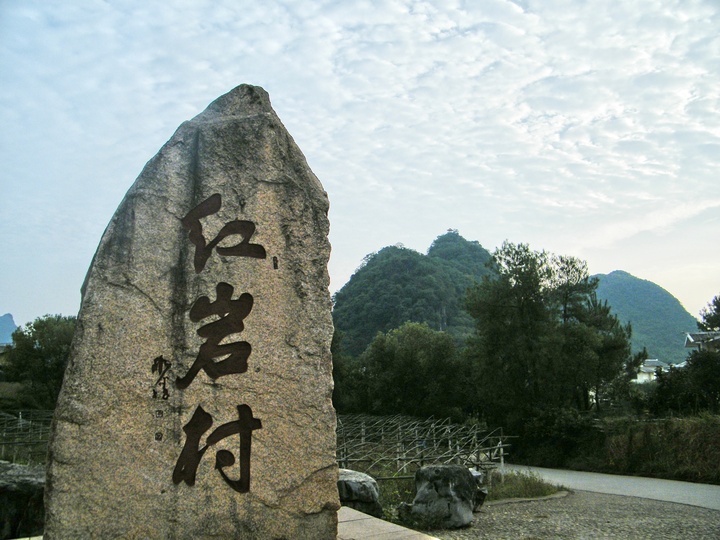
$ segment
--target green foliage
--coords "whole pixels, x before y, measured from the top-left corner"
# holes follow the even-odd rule
[[[521,439],[513,446],[513,458],[519,462],[548,467],[563,467],[568,466],[580,455],[592,455],[595,448],[602,447],[603,435],[597,430],[593,417],[570,408],[556,408],[539,411],[526,422]]]
[[[698,414],[704,411],[715,413],[720,412],[720,352],[716,351],[691,351],[685,368],[671,368],[668,373],[657,372],[657,384],[654,392],[649,401],[649,410],[658,417],[672,413],[689,414]]]
[[[492,255],[499,276],[495,279],[486,278],[467,292],[467,308],[476,321],[477,336],[467,344],[466,356],[472,369],[475,394],[473,402],[491,424],[504,426],[515,432],[521,432],[528,420],[547,410],[570,408],[587,411],[592,406],[599,408],[602,398],[612,381],[623,374],[629,355],[630,327],[621,325],[606,303],[599,302],[594,293],[598,281],[589,277],[585,262],[571,257],[558,257],[542,251],[532,251],[526,244],[505,243]],[[594,394],[594,405],[589,397]]]
[[[343,333],[342,351],[350,355],[359,356],[379,332],[388,332],[407,321],[427,323],[431,328],[448,332],[459,346],[473,330],[473,321],[464,309],[465,290],[474,282],[491,271],[484,266],[491,255],[476,242],[468,242],[454,230],[435,239],[426,256],[404,247],[391,246],[369,255],[347,284],[334,295],[333,319],[336,329]]]
[[[602,450],[602,461],[593,468],[600,471],[716,484],[720,484],[720,416],[707,414],[702,414],[696,417],[686,418],[671,418],[663,420],[639,422],[631,419],[609,420],[604,422],[605,442],[598,447]]]
[[[720,295],[714,297],[710,303],[702,310],[700,314],[702,319],[698,324],[698,329],[702,331],[720,331]]]
[[[413,478],[400,478],[396,479],[386,479],[379,482],[379,502],[383,509],[385,519],[393,522],[400,523],[397,509],[402,503],[409,504],[413,502],[416,493],[415,486],[415,482]]]
[[[489,501],[494,501],[519,498],[521,499],[546,497],[567,489],[564,487],[546,482],[536,473],[532,472],[522,472],[514,471],[503,474],[497,471],[493,471],[492,480],[487,499]]]
[[[682,336],[684,332],[692,331],[697,326],[697,320],[685,310],[678,300],[665,290],[652,282],[637,278],[626,272],[615,271],[605,275],[598,275],[599,283],[597,290],[598,298],[608,301],[621,321],[632,324],[633,332],[631,341],[633,350],[639,351],[646,347],[650,358],[657,358],[667,363],[681,363],[686,357]]]
[[[548,413],[544,417],[535,419],[529,429],[535,436],[536,445],[526,448],[524,454],[513,453],[513,458],[522,462],[537,465],[609,473],[655,477],[668,479],[720,484],[720,416],[705,413],[695,417],[673,418],[658,420],[639,420],[630,417],[597,419],[570,415],[566,410],[553,415]]]
[[[385,334],[379,333],[359,359],[341,357],[340,365],[336,367],[337,400],[336,404],[340,412],[366,412],[372,414],[405,414],[423,417],[429,416],[459,418],[462,396],[458,389],[462,383],[462,372],[453,340],[447,333],[432,330],[425,324],[407,322],[400,327]]]
[[[5,404],[8,408],[54,409],[62,382],[69,355],[76,322],[76,316],[46,315],[18,329],[12,334],[13,344],[7,355],[8,364],[5,370],[5,375],[8,381],[22,382],[26,389],[17,403]]]

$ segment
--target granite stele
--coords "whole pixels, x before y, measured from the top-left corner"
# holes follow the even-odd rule
[[[338,504],[335,452],[335,413],[331,403],[332,373],[330,350],[332,326],[327,265],[330,251],[327,194],[279,119],[262,88],[242,85],[214,101],[202,114],[183,124],[148,164],[121,203],[104,234],[86,278],[73,348],[53,423],[46,490],[46,539],[336,539]]]

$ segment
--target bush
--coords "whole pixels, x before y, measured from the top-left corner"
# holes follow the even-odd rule
[[[579,455],[583,457],[583,461],[591,457],[596,460],[593,450],[602,447],[603,435],[594,422],[592,417],[586,414],[582,414],[573,409],[550,409],[539,413],[526,423],[523,436],[513,446],[513,458],[519,462],[548,467],[561,467],[570,466],[569,462],[578,460]]]
[[[537,473],[529,472],[511,472],[504,475],[497,471],[494,471],[492,477],[491,486],[489,490],[487,500],[492,501],[516,498],[537,498],[552,495],[560,491],[566,490],[562,486],[551,484],[544,481]]]
[[[720,416],[704,414],[697,417],[681,418],[674,418],[652,421],[618,420],[605,422],[606,439],[605,444],[605,459],[600,469],[607,472],[658,477],[670,479],[720,484]]]

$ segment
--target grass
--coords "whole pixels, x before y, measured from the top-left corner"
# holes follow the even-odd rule
[[[503,475],[497,471],[493,472],[492,481],[486,501],[494,501],[517,498],[537,498],[551,495],[567,489],[560,486],[548,483],[535,473],[529,472],[510,472]]]

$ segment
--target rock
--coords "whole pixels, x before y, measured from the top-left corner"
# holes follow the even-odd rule
[[[346,469],[340,469],[339,473],[338,488],[340,501],[343,506],[347,506],[367,514],[380,518],[384,517],[383,509],[379,501],[379,490],[378,485],[374,478],[364,473],[359,472]]]
[[[267,93],[261,88],[243,85],[214,101],[203,113],[182,125],[145,168],[126,195],[104,233],[84,283],[77,329],[53,424],[49,453],[45,538],[161,538],[336,539],[338,497],[330,343],[333,332],[327,266],[330,251],[327,195],[272,108]]]
[[[434,465],[420,468],[415,474],[416,492],[412,505],[405,505],[398,509],[401,518],[419,523],[426,527],[435,528],[458,528],[470,525],[473,520],[474,499],[477,488],[476,482],[471,473],[466,467],[455,465]]]
[[[477,512],[482,506],[488,494],[488,490],[486,486],[486,476],[484,472],[473,469],[469,469],[475,483],[476,489],[473,498],[473,512]]]
[[[43,502],[43,492],[45,480],[45,469],[41,466],[32,467],[0,461],[0,539],[34,536],[42,534],[44,513]]]

